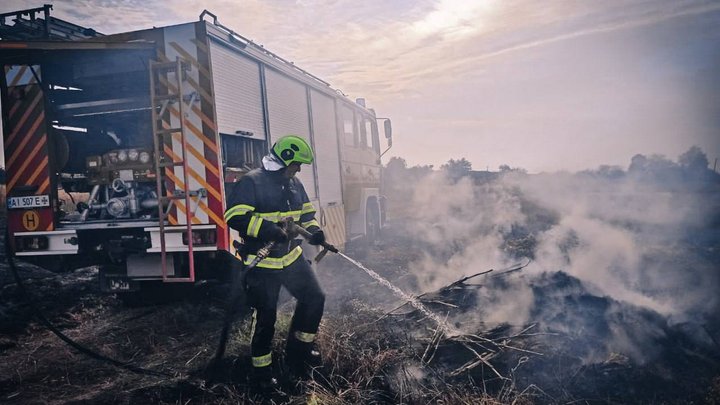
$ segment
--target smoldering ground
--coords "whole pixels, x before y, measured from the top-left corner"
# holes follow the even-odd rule
[[[523,381],[526,386],[536,385],[556,394],[552,398],[591,398],[605,395],[641,399],[644,393],[664,391],[665,398],[681,398],[703,390],[701,386],[720,373],[720,327],[718,293],[720,289],[720,232],[720,182],[715,172],[688,172],[675,165],[675,173],[614,169],[571,174],[563,173],[533,175],[512,171],[496,176],[471,171],[459,177],[426,168],[411,168],[388,176],[390,198],[402,196],[402,207],[391,220],[393,233],[402,237],[414,253],[404,275],[398,276],[391,262],[383,271],[405,290],[417,294],[437,291],[464,277],[493,268],[494,272],[474,280],[480,286],[463,308],[433,307],[461,331],[477,334],[505,326],[518,331],[533,324],[538,335],[532,348],[543,354],[528,361],[498,363],[498,369]],[[373,289],[373,303],[390,308],[398,299]],[[531,261],[522,271],[504,275],[500,270]],[[633,386],[629,395],[623,379]],[[677,388],[681,382],[694,388]],[[617,373],[607,373],[611,369],[623,369]]]
[[[720,398],[720,325],[715,294],[718,283],[720,224],[717,176],[697,182],[682,178],[671,182],[622,170],[618,176],[599,173],[538,175],[470,173],[458,180],[430,170],[408,170],[411,175],[388,184],[390,225],[374,246],[348,247],[346,251],[408,293],[423,294],[423,303],[466,335],[458,339],[438,339],[435,324],[408,306],[393,312],[403,301],[373,279],[335,255],[327,255],[317,272],[327,294],[326,314],[317,340],[326,364],[311,387],[322,403],[567,403],[575,401],[614,403],[701,403],[707,398]],[[99,294],[88,269],[70,274],[38,278],[30,289],[50,315],[83,341],[121,359],[135,359],[138,364],[153,368],[161,364],[183,375],[206,364],[212,357],[222,319],[222,288],[200,285],[188,302],[148,308],[124,308],[115,298]],[[14,403],[43,402],[93,403],[184,402],[190,398],[207,403],[246,402],[250,322],[239,322],[227,355],[232,384],[208,387],[184,378],[148,382],[75,354],[55,338],[28,323],[30,317],[17,315],[16,330],[0,341],[4,362],[0,368],[0,397]],[[276,344],[280,358],[294,303],[291,299],[281,305]],[[5,298],[3,320],[23,306],[10,282],[0,292]],[[473,288],[442,290],[462,277],[491,269],[496,271],[469,280]],[[503,274],[500,270],[532,260],[522,271]],[[476,350],[503,378],[477,360]]]
[[[425,255],[411,266],[418,279],[420,291],[434,290],[462,277],[486,269],[500,269],[527,258],[533,260],[520,277],[507,277],[498,289],[488,288],[479,291],[482,310],[477,312],[477,320],[489,325],[505,323],[522,325],[532,321],[542,321],[554,330],[566,330],[570,325],[565,325],[555,316],[566,311],[562,304],[539,311],[549,319],[530,319],[538,314],[538,305],[547,306],[555,304],[549,299],[540,300],[532,287],[559,271],[579,280],[577,287],[594,296],[608,298],[617,303],[656,312],[672,324],[687,322],[705,323],[717,312],[720,278],[717,263],[718,238],[713,240],[718,213],[717,199],[720,189],[716,182],[701,190],[680,189],[628,175],[620,179],[609,179],[588,174],[556,174],[534,175],[510,173],[495,181],[478,184],[468,175],[453,183],[444,172],[435,172],[423,178],[416,186],[407,210],[411,215],[409,234],[425,245]],[[635,338],[637,345],[629,344],[619,325],[612,338],[603,342],[609,352],[623,352],[640,361],[645,357],[642,339]],[[707,234],[702,243],[697,242],[703,233]],[[650,337],[658,331],[647,331]]]

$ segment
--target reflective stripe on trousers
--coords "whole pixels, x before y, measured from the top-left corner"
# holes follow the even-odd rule
[[[252,361],[253,367],[266,367],[271,365],[272,363],[272,353],[268,353],[268,354],[257,356],[252,357]]]

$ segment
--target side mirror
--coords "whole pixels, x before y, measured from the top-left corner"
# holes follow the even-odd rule
[[[392,145],[392,127],[391,120],[388,118],[377,118],[379,121],[380,119],[384,120],[384,133],[386,140],[387,138],[388,147],[385,151],[380,154],[381,158],[385,153],[391,149]]]
[[[392,127],[391,120],[389,119],[385,119],[384,122],[384,129],[385,137],[390,141],[392,137]]]

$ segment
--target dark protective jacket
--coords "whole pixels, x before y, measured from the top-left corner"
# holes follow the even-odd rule
[[[245,243],[247,253],[244,263],[248,264],[254,260],[257,252],[277,235],[278,222],[288,217],[292,217],[294,221],[312,233],[319,230],[319,224],[315,219],[315,209],[309,199],[300,180],[294,177],[287,180],[282,171],[269,171],[261,168],[252,170],[234,184],[228,194],[227,209],[225,213],[225,219],[229,226],[239,232]],[[256,266],[260,268],[281,270],[301,256],[302,250],[298,241],[292,240],[284,243],[277,243],[268,256]]]

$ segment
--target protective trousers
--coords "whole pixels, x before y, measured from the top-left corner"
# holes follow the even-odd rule
[[[246,281],[248,302],[255,310],[251,348],[253,367],[269,367],[272,363],[272,340],[274,335],[278,301],[280,288],[284,286],[297,301],[289,332],[287,351],[288,356],[297,358],[306,356],[310,351],[321,320],[324,308],[325,296],[309,263],[302,256],[282,270],[275,270],[254,268],[248,272]]]

